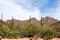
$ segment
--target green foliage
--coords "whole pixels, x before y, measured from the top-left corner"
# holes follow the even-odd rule
[[[49,40],[49,35],[47,35],[49,34],[45,35],[43,40]]]
[[[56,24],[58,25],[52,25],[52,29],[53,27],[56,31],[56,33],[55,37],[60,38],[60,24]]]
[[[54,29],[48,26],[46,26],[44,25],[42,29],[41,35],[43,36],[44,40],[48,40],[54,37],[56,32]]]
[[[6,37],[9,31],[8,27],[5,25],[4,25],[0,27],[0,37],[1,35],[4,39]]]
[[[44,25],[37,28],[39,29],[38,32],[41,38],[42,36],[42,39],[45,35],[49,34],[49,38],[50,36],[51,38],[55,36],[55,32],[56,32],[53,28],[46,25]]]
[[[32,24],[26,24],[25,26],[21,28],[20,34],[26,37],[30,37],[36,34],[37,34],[37,27]]]
[[[28,24],[21,26],[19,23],[17,27],[15,25],[14,27],[14,22],[12,22],[8,25],[6,25],[0,26],[0,36],[2,36],[4,38],[19,38],[20,36],[25,37],[31,37],[35,35],[37,35],[43,38],[45,39],[43,40],[49,40],[49,39],[54,37],[55,36],[55,32],[58,36],[59,37],[60,37],[60,33],[56,33],[56,32],[53,28],[46,25],[37,25],[37,26],[34,24],[26,23]],[[56,29],[58,30],[57,27]]]

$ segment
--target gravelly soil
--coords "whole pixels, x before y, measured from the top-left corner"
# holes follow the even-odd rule
[[[29,40],[31,38],[25,38],[13,39],[9,39],[5,38],[0,40]],[[53,40],[60,40],[60,38],[52,38],[54,39],[50,39]],[[38,38],[38,40],[42,40],[44,39]],[[36,39],[31,39],[34,40]]]

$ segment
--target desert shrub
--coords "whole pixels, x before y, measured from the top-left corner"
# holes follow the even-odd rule
[[[36,34],[37,34],[37,27],[32,24],[27,24],[23,27],[22,28],[20,32],[20,35],[27,37],[31,37]]]
[[[55,33],[55,30],[53,28],[46,25],[37,25],[37,26],[33,24],[28,23],[22,26],[18,25],[18,27],[15,27],[13,22],[9,25],[4,25],[0,27],[0,36],[2,36],[4,38],[16,38],[20,36],[25,37],[31,37],[35,35],[39,35],[41,37],[45,39],[43,40],[47,40],[54,37]],[[60,37],[60,34],[58,33],[57,32],[57,37]]]
[[[44,25],[43,28],[42,32],[43,31],[42,33],[41,31],[42,37],[43,35],[44,40],[48,40],[54,37],[56,32],[54,29],[48,26]]]
[[[42,25],[44,26],[40,26],[38,33],[39,33],[41,38],[43,38],[47,40],[54,37],[56,32],[53,28],[48,26],[49,25]]]
[[[60,38],[60,24],[55,25],[53,26],[52,24],[52,29],[53,27],[56,31],[56,33],[55,37]]]
[[[8,29],[7,25],[4,25],[0,27],[0,36],[2,36],[2,38],[8,37],[7,36],[9,31],[9,27]]]

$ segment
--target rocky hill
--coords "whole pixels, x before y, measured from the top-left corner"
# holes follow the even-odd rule
[[[41,22],[41,20],[37,20],[36,18],[30,18],[32,19],[24,20],[25,21],[13,19],[5,21],[8,23],[11,23],[11,21],[14,21],[14,25],[17,26],[18,24],[23,25],[30,22],[31,23],[37,25],[39,25]],[[42,23],[44,24],[51,25],[60,21],[51,17],[45,17],[43,18],[42,19]]]
[[[55,19],[51,17],[46,17],[42,18],[42,23],[45,24],[50,25],[55,23],[59,21],[60,20]]]

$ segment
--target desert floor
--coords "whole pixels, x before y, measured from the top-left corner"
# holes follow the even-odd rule
[[[31,38],[25,38],[13,39],[9,39],[5,38],[0,40],[29,40]],[[52,38],[54,39],[50,39],[53,40],[60,40],[60,38]],[[38,38],[38,40],[42,40],[44,39]],[[34,40],[33,38],[32,40]]]

